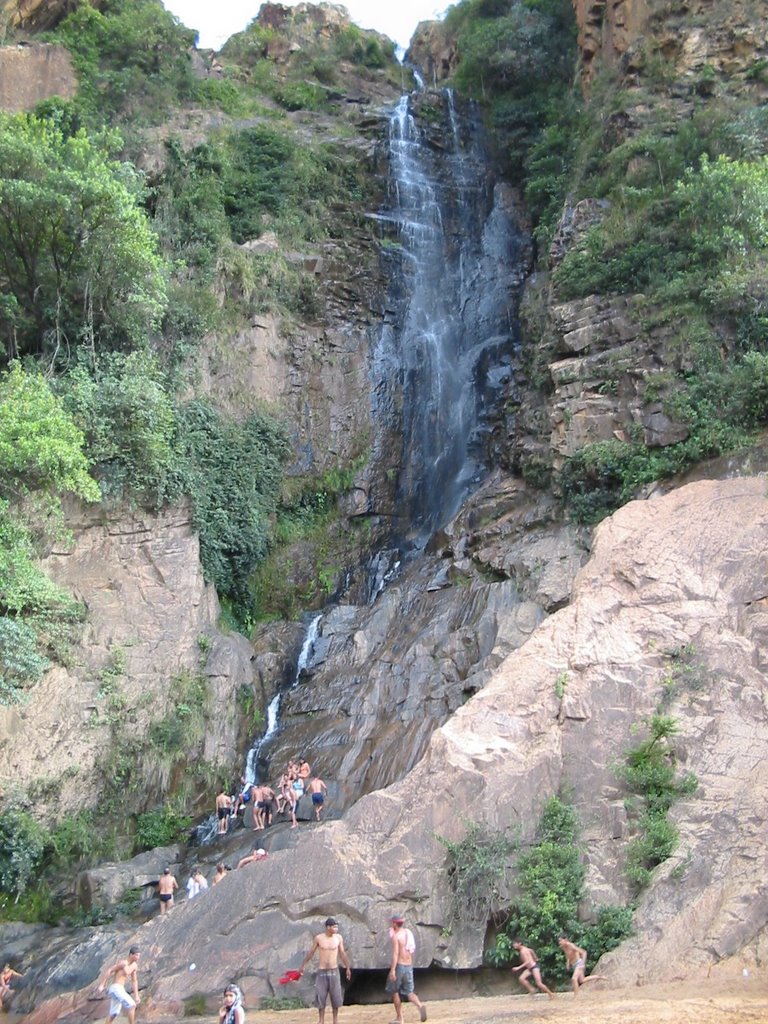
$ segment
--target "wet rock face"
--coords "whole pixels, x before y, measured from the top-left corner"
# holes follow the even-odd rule
[[[431,555],[400,563],[397,552],[382,553],[367,579],[350,589],[344,601],[317,617],[315,638],[304,667],[296,680],[276,676],[279,667],[295,660],[302,641],[296,630],[278,624],[264,627],[256,639],[255,671],[281,688],[278,734],[259,749],[258,774],[275,786],[288,759],[304,755],[330,787],[326,816],[338,817],[364,795],[401,779],[421,758],[433,732],[489,680],[503,658],[526,642],[545,617],[568,602],[575,577],[588,554],[586,533],[561,523],[556,501],[499,472],[485,483],[436,540]]]

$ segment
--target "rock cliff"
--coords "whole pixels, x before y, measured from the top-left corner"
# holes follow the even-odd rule
[[[438,837],[459,840],[470,821],[497,829],[520,828],[524,840],[531,839],[543,800],[563,786],[570,786],[583,823],[590,896],[595,902],[622,901],[628,896],[623,871],[629,825],[624,790],[614,771],[637,726],[655,709],[665,688],[671,654],[682,646],[694,651],[701,675],[678,688],[668,709],[679,721],[678,755],[685,769],[696,773],[698,790],[672,811],[682,835],[678,854],[656,871],[652,886],[639,902],[637,936],[600,965],[613,982],[629,983],[705,974],[715,965],[737,955],[740,962],[759,963],[766,954],[763,822],[767,784],[762,751],[768,738],[764,685],[768,505],[763,478],[693,483],[655,500],[627,505],[597,529],[592,556],[577,577],[571,603],[544,622],[521,648],[503,659],[484,686],[431,735],[424,757],[404,779],[359,801],[340,821],[301,828],[265,862],[240,869],[200,900],[141,928],[152,1012],[177,1013],[184,997],[200,991],[200,979],[188,969],[191,962],[206,964],[205,991],[215,991],[235,977],[253,1000],[277,991],[277,979],[287,966],[297,966],[316,921],[331,912],[338,918],[357,969],[381,969],[385,962],[387,915],[404,909],[418,939],[418,967],[470,968],[482,963],[483,929],[448,927],[449,886],[442,869],[446,855]],[[28,1021],[45,1020],[45,1006]]]
[[[114,751],[128,744],[137,763],[118,769],[123,782],[118,795],[123,811],[143,810],[164,798],[169,786],[168,750],[154,749],[148,741],[152,723],[162,720],[173,705],[174,680],[199,677],[205,681],[205,732],[175,767],[203,761],[229,774],[238,765],[241,722],[237,693],[243,687],[252,690],[251,648],[243,636],[218,632],[219,606],[214,589],[203,580],[199,557],[199,541],[184,506],[154,516],[127,511],[108,514],[101,508],[72,508],[69,515],[73,544],[56,548],[43,564],[53,578],[86,606],[87,618],[80,643],[73,650],[69,665],[51,669],[25,705],[0,708],[0,773],[6,796],[17,790],[36,794],[38,810],[55,816],[97,805],[106,784],[116,786]],[[201,777],[196,795],[205,798],[209,789]]]

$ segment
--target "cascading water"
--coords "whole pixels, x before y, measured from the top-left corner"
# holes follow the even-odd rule
[[[248,754],[247,777],[256,779],[266,769],[265,744],[274,769],[299,752],[308,754],[328,781],[330,813],[342,811],[363,794],[399,778],[421,756],[432,732],[475,690],[471,667],[493,654],[501,610],[518,602],[513,584],[508,582],[449,592],[433,566],[421,580],[417,555],[437,529],[447,523],[486,471],[489,419],[509,381],[516,338],[517,309],[529,251],[527,237],[520,233],[511,193],[492,179],[478,116],[457,106],[450,92],[422,91],[403,97],[389,119],[390,204],[375,216],[385,235],[381,253],[390,266],[385,321],[372,350],[373,419],[376,429],[372,461],[380,471],[384,509],[392,508],[391,470],[398,472],[391,543],[371,558],[365,581],[342,602],[325,610],[321,637],[317,619],[312,625],[318,644],[308,634],[293,684],[273,701],[274,724]],[[295,685],[305,666],[313,676],[311,685]]]
[[[262,751],[279,730],[279,711],[284,691],[277,691],[267,707],[267,725],[262,735],[258,737],[247,752],[243,776],[246,784],[252,785],[263,780],[263,770],[267,767],[262,758]],[[318,613],[309,623],[297,661],[290,689],[299,685],[302,674],[310,665],[315,645],[317,641],[320,623],[322,616]],[[212,815],[195,828],[195,839],[198,844],[205,844],[214,840],[218,834],[218,821],[216,815]]]
[[[245,782],[251,785],[258,781],[263,781],[260,777],[260,762],[261,752],[278,730],[279,724],[279,711],[282,698],[282,691],[278,691],[271,700],[267,710],[267,726],[265,732],[256,741],[247,753],[244,774]],[[322,615],[318,614],[310,622],[297,661],[292,683],[292,687],[298,686],[302,674],[309,666],[317,639]]]
[[[391,205],[379,218],[396,230],[386,251],[393,265],[394,283],[389,305],[393,311],[382,330],[375,356],[377,414],[402,440],[396,503],[401,526],[397,534],[418,549],[455,513],[484,470],[483,437],[488,410],[504,378],[508,378],[519,281],[514,269],[519,263],[519,236],[509,215],[495,200],[479,121],[460,117],[451,92],[404,95],[391,115],[389,130]],[[430,130],[420,127],[414,109],[420,109]],[[440,105],[443,109],[438,133],[434,115]]]

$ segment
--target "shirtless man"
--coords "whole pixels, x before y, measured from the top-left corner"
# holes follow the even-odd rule
[[[212,881],[212,885],[215,886],[225,877],[229,870],[229,868],[222,861],[216,865],[215,873]]]
[[[223,835],[227,833],[229,821],[232,809],[232,797],[223,790],[216,798],[216,812],[218,820],[218,835]]]
[[[174,892],[178,887],[178,883],[175,877],[172,875],[170,867],[166,867],[158,883],[158,888],[160,904],[160,910],[161,916],[165,914],[174,906]]]
[[[585,976],[585,972],[587,957],[587,951],[577,946],[562,935],[557,941],[565,956],[567,968],[572,971],[571,984],[574,994],[578,995],[580,986],[590,981],[597,980],[605,980],[605,976],[595,975]]]
[[[311,781],[308,786],[308,793],[311,794],[312,803],[315,810],[316,820],[320,822],[320,817],[327,792],[327,787],[323,780],[316,776]]]
[[[269,827],[272,823],[274,803],[276,799],[276,795],[273,789],[266,784],[262,784],[262,797],[260,803],[260,807],[264,823],[264,827]]]
[[[134,1024],[136,1008],[140,1001],[138,986],[138,963],[140,955],[139,947],[134,945],[130,947],[128,958],[119,961],[107,969],[97,989],[97,993],[102,993],[111,976],[113,980],[109,986],[108,991],[111,1001],[107,1024],[115,1020],[125,1008],[130,1024]],[[126,990],[126,985],[130,979],[133,995],[131,997]]]
[[[331,1001],[333,1024],[337,1024],[339,1007],[343,1004],[343,993],[339,977],[338,960],[340,956],[345,969],[347,982],[351,979],[351,969],[341,936],[338,932],[338,922],[330,916],[325,922],[325,930],[314,937],[313,943],[300,968],[300,975],[315,953],[319,949],[319,960],[315,983],[316,1004],[319,1012],[318,1024],[324,1024],[326,1004],[329,996]]]
[[[405,918],[399,915],[391,917],[391,938],[392,956],[385,991],[391,995],[398,1024],[403,1024],[402,996],[419,1008],[420,1020],[423,1022],[427,1020],[427,1009],[414,990],[413,963],[412,957],[415,950],[415,943],[412,932],[405,927]]]
[[[261,830],[265,827],[264,804],[264,795],[265,787],[260,784],[254,784],[251,789],[251,799],[253,819],[253,831]]]
[[[528,993],[535,994],[533,988],[529,983],[527,979],[532,976],[539,990],[548,994],[550,998],[554,998],[554,993],[543,983],[540,969],[535,952],[518,939],[513,942],[513,947],[519,955],[521,962],[518,966],[511,968],[515,972],[520,972],[518,980]]]

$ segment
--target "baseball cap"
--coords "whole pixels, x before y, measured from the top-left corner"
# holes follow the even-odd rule
[[[391,916],[390,921],[393,923],[403,924],[405,921],[405,917],[399,914],[394,914],[396,915]]]
[[[257,855],[265,855],[267,851],[263,848],[259,848],[255,851]]]

